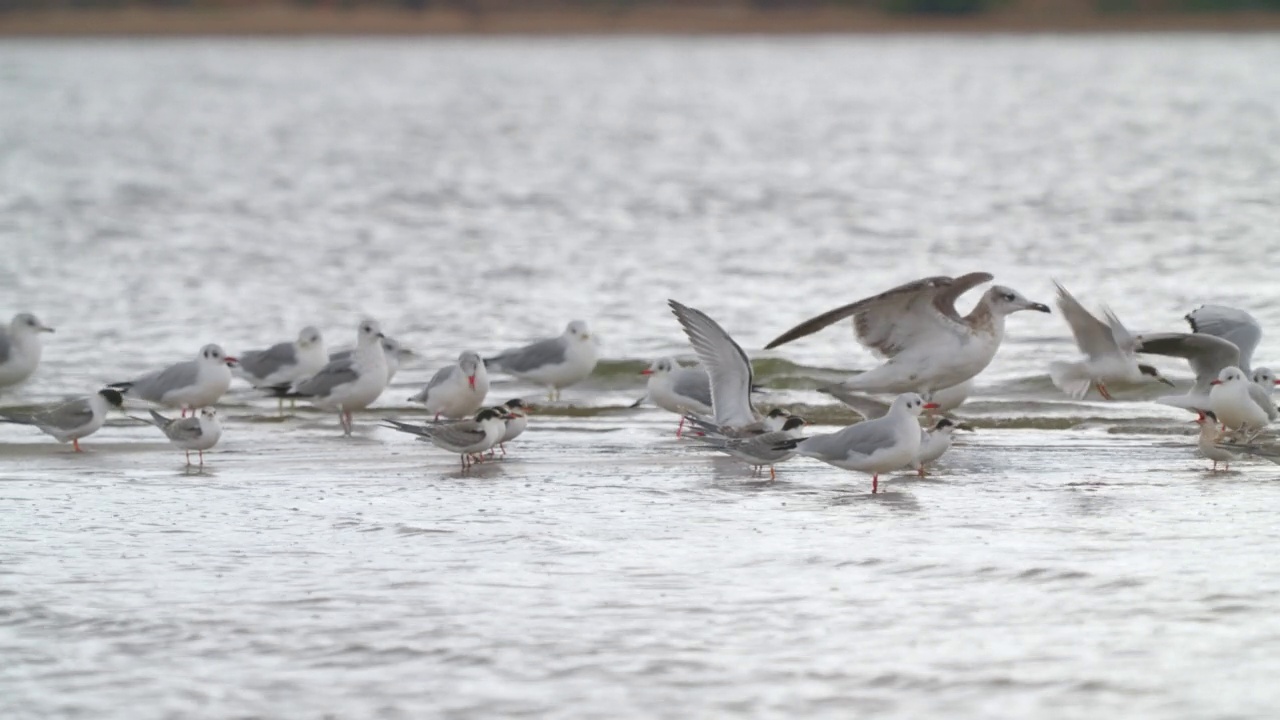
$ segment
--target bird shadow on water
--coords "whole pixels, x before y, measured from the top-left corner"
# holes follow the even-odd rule
[[[870,504],[875,504],[902,512],[915,513],[921,511],[922,507],[914,494],[890,488],[883,488],[880,492],[873,494],[865,490],[855,491],[849,494],[842,494],[835,497],[829,503],[831,507],[848,506],[866,506]]]

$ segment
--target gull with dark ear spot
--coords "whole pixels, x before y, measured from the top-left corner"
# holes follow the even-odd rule
[[[681,419],[676,436],[681,436],[687,414],[710,416],[712,412],[711,383],[709,374],[700,367],[684,367],[678,364],[674,358],[666,357],[655,361],[640,374],[648,376],[647,397],[658,407],[680,415]]]
[[[895,398],[888,413],[881,418],[863,421],[832,434],[822,434],[781,443],[775,448],[779,450],[795,450],[797,454],[817,459],[837,467],[873,475],[872,494],[878,493],[878,475],[908,466],[915,460],[920,446],[922,432],[917,419],[928,405],[917,393],[905,393]]]
[[[436,372],[421,392],[411,397],[409,401],[424,404],[427,410],[435,415],[434,419],[438,421],[441,415],[452,420],[472,416],[480,409],[490,388],[490,382],[484,363],[476,352],[465,351],[460,354],[456,363],[447,366]]]
[[[584,320],[574,320],[567,325],[565,331],[558,337],[541,340],[524,347],[507,350],[483,361],[494,372],[505,373],[524,380],[548,387],[550,400],[558,400],[561,389],[577,383],[590,376],[597,364],[596,341]]]
[[[38,367],[42,352],[42,345],[40,337],[41,333],[53,333],[54,329],[43,324],[40,320],[30,313],[20,313],[14,317],[7,328],[0,326],[0,388],[16,385],[31,376]]]
[[[968,315],[960,316],[955,307],[956,300],[966,292],[993,279],[989,273],[977,272],[958,277],[936,276],[914,281],[811,318],[773,340],[765,348],[774,348],[816,332],[843,319],[852,318],[857,341],[887,362],[840,384],[844,388],[857,392],[891,394],[910,392],[930,393],[964,383],[988,367],[1004,337],[1005,317],[1022,309],[1050,313],[1048,306],[1028,300],[1009,287],[991,286]]]
[[[71,441],[75,452],[82,452],[78,440],[94,433],[102,427],[111,408],[122,409],[123,397],[118,391],[108,388],[89,396],[37,409],[24,411],[10,411],[0,410],[0,422],[4,422],[34,426],[62,443]]]
[[[1162,376],[1154,366],[1139,363],[1136,356],[1137,340],[1112,311],[1104,309],[1105,323],[1093,315],[1060,284],[1055,282],[1058,293],[1057,304],[1072,333],[1078,347],[1085,356],[1084,360],[1072,362],[1056,361],[1049,364],[1050,377],[1055,386],[1072,398],[1081,399],[1094,387],[1104,399],[1113,399],[1105,383],[1121,383],[1138,384],[1148,377],[1173,387],[1172,382]]]
[[[181,415],[185,418],[186,412],[215,404],[228,389],[232,379],[231,368],[238,363],[237,358],[226,355],[218,344],[209,344],[202,347],[195,359],[177,363],[141,376],[129,381],[114,383],[107,386],[119,391],[126,397],[139,399],[167,407],[181,409]]]
[[[1232,366],[1223,369],[1212,383],[1208,403],[1224,428],[1249,434],[1246,442],[1252,441],[1280,413],[1263,391],[1249,379],[1241,369]]]
[[[277,397],[310,399],[313,405],[323,410],[337,412],[345,436],[351,436],[353,428],[352,412],[366,408],[380,396],[388,383],[385,353],[381,342],[384,338],[379,322],[367,318],[357,325],[357,347],[346,359],[330,360],[316,375],[290,386],[282,385],[269,389]]]

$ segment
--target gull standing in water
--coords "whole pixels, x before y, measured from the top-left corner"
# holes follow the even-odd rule
[[[14,317],[7,328],[0,327],[0,388],[16,385],[31,376],[37,368],[41,359],[42,349],[40,333],[53,333],[54,329],[45,325],[34,315],[27,313],[20,313]]]
[[[218,344],[208,344],[202,348],[194,360],[184,361],[125,382],[111,383],[108,387],[119,391],[127,397],[140,399],[167,407],[180,409],[182,417],[186,417],[186,412],[215,404],[229,388],[232,378],[231,368],[238,363],[238,359],[226,355]]]
[[[684,305],[674,300],[668,300],[669,305],[684,330],[710,379],[711,412],[716,433],[729,437],[741,437],[780,430],[789,413],[775,411],[767,417],[762,416],[755,410],[750,396],[753,385],[753,371],[749,357],[721,326],[701,311]]]
[[[559,400],[560,390],[577,383],[586,378],[592,373],[597,363],[597,351],[594,340],[585,322],[580,320],[569,322],[562,336],[542,340],[521,348],[507,350],[484,361],[493,371],[508,374],[549,388],[549,400]]]
[[[345,436],[351,436],[353,426],[352,412],[366,408],[380,396],[388,383],[385,355],[381,342],[383,335],[377,321],[366,319],[357,326],[357,345],[353,353],[344,359],[330,361],[317,374],[290,387],[280,386],[271,389],[277,397],[307,397],[319,409],[337,412]]]
[[[486,408],[477,413],[473,419],[426,425],[415,425],[388,418],[384,419],[385,426],[398,431],[416,435],[419,439],[428,441],[439,448],[460,454],[462,467],[465,472],[477,461],[475,457],[490,449],[500,442],[506,430],[506,415],[495,408]]]
[[[323,338],[319,330],[311,325],[302,329],[294,341],[278,343],[264,350],[254,350],[241,353],[236,373],[258,388],[286,385],[311,377],[322,369],[328,361]],[[277,409],[282,409],[283,398],[278,398],[280,405]]]
[[[77,441],[94,433],[102,427],[111,408],[122,409],[123,397],[118,391],[108,388],[89,396],[30,411],[10,411],[0,410],[0,421],[33,426],[51,436],[61,443],[72,441],[75,453],[82,451]]]
[[[476,352],[465,351],[460,354],[456,363],[442,368],[430,380],[422,391],[409,398],[410,402],[423,403],[428,411],[434,413],[437,422],[441,415],[451,419],[473,416],[481,407],[490,387],[490,381],[484,363]]]
[[[1061,284],[1054,282],[1058,292],[1057,304],[1073,335],[1078,347],[1087,359],[1074,362],[1055,361],[1049,364],[1050,378],[1055,386],[1074,399],[1083,399],[1094,386],[1105,400],[1113,399],[1106,386],[1107,382],[1137,384],[1148,378],[1173,386],[1154,366],[1138,362],[1136,353],[1137,341],[1112,311],[1104,309],[1105,323],[1086,310]]]
[[[1210,383],[1209,406],[1224,428],[1247,433],[1247,443],[1258,435],[1280,413],[1262,389],[1251,381],[1240,368],[1231,366],[1223,369],[1217,378]]]
[[[883,417],[858,423],[831,434],[822,434],[779,444],[778,449],[794,450],[798,454],[814,458],[837,467],[873,475],[872,493],[878,493],[878,475],[911,465],[916,458],[920,447],[922,433],[917,418],[928,405],[917,393],[905,393],[895,398],[888,413]]]
[[[170,419],[152,410],[150,423],[161,429],[171,443],[185,451],[187,466],[191,465],[189,455],[191,451],[197,451],[199,455],[199,466],[203,469],[203,452],[215,446],[220,438],[222,431],[215,408],[205,407],[190,418]],[[134,418],[146,422],[143,418]]]
[[[873,296],[835,309],[801,323],[767,344],[768,350],[816,332],[845,318],[852,318],[857,341],[887,361],[883,365],[844,381],[841,386],[854,391],[881,394],[911,392],[930,393],[964,383],[988,367],[1004,337],[1005,317],[1022,309],[1050,313],[1048,306],[1029,301],[1012,288],[992,286],[968,315],[959,316],[954,303],[965,292],[993,279],[987,272],[974,272],[956,278],[936,276],[908,283]]]
[[[656,360],[640,374],[648,376],[647,396],[658,407],[680,415],[681,419],[676,436],[681,436],[687,414],[710,416],[712,412],[711,381],[706,371],[699,367],[683,367],[670,357]]]

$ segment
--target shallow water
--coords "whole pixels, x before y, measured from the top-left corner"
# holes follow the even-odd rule
[[[1280,38],[1144,35],[1131,37],[609,40],[10,42],[0,46],[0,315],[30,309],[57,328],[37,377],[2,402],[46,402],[188,356],[212,340],[235,352],[283,339],[314,322],[339,346],[366,313],[422,355],[343,440],[333,417],[301,408],[277,419],[274,404],[240,387],[227,399],[225,439],[197,474],[153,430],[117,418],[77,455],[26,428],[0,427],[0,715],[7,717],[687,717],[692,716],[1267,717],[1274,713],[1280,633],[1274,514],[1280,468],[1251,460],[1212,476],[1178,411],[1142,402],[1160,390],[1127,388],[1117,403],[1065,401],[1047,382],[1045,364],[1074,352],[1061,318],[1021,313],[963,416],[978,425],[927,480],[896,479],[872,498],[865,478],[803,460],[784,465],[775,484],[673,437],[675,416],[627,406],[644,392],[638,371],[651,356],[689,353],[664,301],[671,296],[710,313],[751,350],[813,313],[919,276],[984,269],[1035,300],[1050,301],[1056,276],[1090,306],[1106,302],[1136,330],[1179,329],[1182,314],[1204,300],[1243,306],[1275,328],[1280,311],[1271,265],[1280,218]],[[463,348],[489,352],[558,331],[575,316],[593,324],[609,363],[542,413],[508,458],[460,475],[453,457],[375,426],[377,416],[414,414],[403,400]],[[813,389],[873,361],[842,327],[758,357],[766,404],[784,404],[828,425],[852,418]],[[531,387],[502,382],[493,397],[537,394]]]

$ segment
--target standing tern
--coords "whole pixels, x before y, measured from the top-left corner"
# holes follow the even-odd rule
[[[803,429],[808,423],[804,418],[797,416],[788,416],[782,425],[780,430],[742,437],[726,437],[722,435],[707,435],[701,440],[705,445],[722,451],[729,455],[745,462],[757,472],[768,466],[771,480],[776,479],[775,465],[791,458],[796,454],[794,449],[780,448],[781,444],[800,438]]]
[[[385,426],[398,431],[416,435],[419,439],[428,441],[437,447],[460,454],[463,471],[468,470],[480,454],[490,449],[500,441],[505,432],[507,415],[491,407],[478,412],[473,419],[424,425],[415,425],[388,418],[384,419]]]
[[[1025,309],[1049,313],[1047,305],[1029,301],[1012,288],[991,286],[968,316],[959,316],[954,302],[967,291],[993,279],[987,272],[974,272],[956,278],[937,276],[914,281],[808,319],[767,344],[768,350],[816,332],[845,318],[852,318],[857,341],[887,361],[883,365],[840,383],[849,390],[872,393],[933,392],[963,383],[987,368],[1003,339],[1006,316]]]
[[[1218,427],[1218,419],[1212,411],[1198,413],[1197,419],[1193,421],[1201,427],[1198,438],[1198,449],[1204,457],[1213,461],[1213,473],[1218,471],[1217,466],[1219,462],[1225,463],[1224,470],[1229,471],[1229,463],[1238,458],[1237,454],[1218,445],[1221,433]]]
[[[41,359],[42,347],[40,337],[41,333],[53,333],[54,329],[45,325],[35,316],[29,313],[20,313],[14,317],[7,328],[0,327],[0,388],[16,385],[31,376],[37,368]]]
[[[926,477],[926,466],[938,459],[951,448],[953,440],[953,434],[955,430],[973,431],[972,427],[965,423],[956,423],[946,417],[938,419],[928,431],[921,429],[921,442],[915,458],[910,465],[915,469],[920,477]]]
[[[680,415],[681,420],[675,436],[680,437],[685,423],[685,416],[690,413],[701,416],[710,416],[712,412],[711,381],[706,371],[699,367],[683,367],[672,358],[660,358],[640,373],[648,376],[647,395],[654,404],[661,408]]]
[[[451,419],[469,417],[475,414],[483,404],[490,387],[490,382],[484,363],[476,352],[464,351],[459,356],[457,362],[441,369],[432,377],[422,391],[409,398],[410,402],[423,403],[428,411],[434,414],[437,422],[441,415]]]
[[[94,433],[102,427],[111,408],[122,409],[123,397],[117,390],[106,388],[88,396],[29,411],[10,411],[0,410],[0,421],[33,426],[51,436],[61,443],[71,441],[75,452],[82,452],[78,440]]]
[[[915,459],[920,447],[922,433],[917,418],[928,405],[917,393],[905,393],[895,398],[888,413],[881,418],[863,421],[834,433],[816,435],[779,444],[778,449],[794,449],[798,454],[814,458],[837,467],[873,475],[872,493],[878,493],[878,474],[909,466]]]
[[[594,339],[584,321],[576,320],[569,323],[561,336],[538,341],[525,347],[507,350],[484,361],[492,370],[545,386],[549,389],[549,399],[557,400],[562,389],[584,380],[592,373],[597,363],[597,351]]]
[[[505,443],[513,440],[520,436],[527,428],[529,421],[529,414],[533,408],[517,397],[508,401],[502,406],[496,409],[504,411],[505,419],[505,430],[498,443],[499,448],[504,456],[506,455],[505,448]]]
[[[229,388],[232,378],[231,368],[238,363],[237,358],[228,356],[218,344],[209,344],[202,347],[195,359],[174,364],[166,368],[143,375],[130,381],[111,383],[108,387],[119,391],[127,397],[136,398],[167,407],[179,409],[184,418],[188,410],[194,410],[215,404]]]
[[[385,354],[381,341],[384,337],[377,321],[365,318],[357,327],[357,344],[355,350],[344,359],[331,360],[315,375],[292,386],[278,386],[270,390],[278,397],[307,397],[319,409],[337,412],[345,436],[350,436],[353,428],[352,412],[366,408],[380,396],[388,383]]]
[[[141,418],[134,418],[152,424],[159,428],[173,444],[185,451],[187,466],[191,465],[189,456],[191,451],[197,451],[199,455],[199,466],[203,469],[203,452],[215,446],[221,437],[222,431],[215,408],[203,407],[193,417],[174,419],[168,418],[153,410],[150,411],[151,420],[147,421]]]
[[[1154,366],[1138,362],[1136,353],[1137,341],[1111,310],[1104,309],[1105,323],[1085,309],[1061,284],[1054,282],[1058,292],[1057,304],[1073,335],[1080,351],[1086,356],[1084,360],[1072,362],[1056,361],[1049,364],[1050,378],[1055,386],[1074,399],[1083,399],[1094,386],[1105,400],[1113,399],[1105,383],[1122,383],[1137,384],[1148,378],[1173,386]]]

